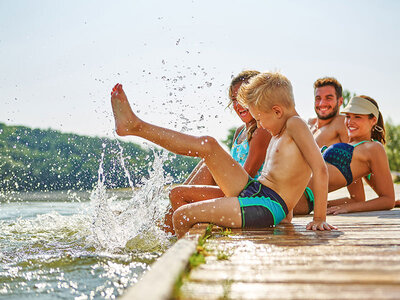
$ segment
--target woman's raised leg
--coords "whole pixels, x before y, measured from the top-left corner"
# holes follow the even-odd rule
[[[121,84],[117,84],[112,91],[111,101],[114,115],[117,134],[122,136],[127,135],[135,135],[146,139],[174,153],[182,155],[198,157],[203,158],[217,184],[226,196],[237,196],[245,186],[248,180],[248,176],[246,172],[219,144],[214,138],[208,136],[198,137],[193,136],[147,123],[138,118],[133,112],[130,106],[127,98]]]

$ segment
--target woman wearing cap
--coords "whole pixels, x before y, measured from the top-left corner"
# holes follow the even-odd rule
[[[323,157],[327,165],[329,176],[329,192],[333,191],[348,185],[360,178],[370,175],[373,188],[379,197],[368,201],[357,201],[347,198],[329,201],[327,212],[329,214],[393,209],[395,202],[395,196],[394,187],[385,150],[383,146],[385,143],[385,130],[382,116],[375,100],[367,96],[358,96],[352,98],[348,104],[342,111],[346,116],[345,123],[349,138],[349,143],[338,143],[321,149]],[[304,214],[309,212],[312,201],[312,186],[318,183],[317,179],[312,179],[306,192],[294,210],[294,214]]]

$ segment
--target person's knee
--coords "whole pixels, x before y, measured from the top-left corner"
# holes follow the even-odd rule
[[[180,186],[173,188],[169,193],[169,197],[172,208],[175,210],[181,206],[183,205],[182,200],[182,187],[178,187]]]
[[[208,136],[201,136],[200,139],[201,140],[201,144],[204,148],[203,149],[204,154],[205,152],[205,156],[209,156],[209,155],[214,153],[216,148],[219,147],[221,147],[218,142],[214,137]]]
[[[179,228],[186,227],[187,225],[187,221],[188,217],[186,215],[186,208],[182,206],[176,209],[173,214],[172,219],[174,227],[175,228]]]

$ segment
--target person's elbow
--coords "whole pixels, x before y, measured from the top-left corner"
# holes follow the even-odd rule
[[[385,197],[384,205],[384,209],[386,210],[390,210],[394,208],[395,206],[395,198],[391,196],[387,196],[389,197]]]
[[[246,171],[250,177],[254,178],[257,174],[257,171],[259,170],[253,169],[249,169],[251,170],[246,170]]]
[[[319,164],[313,171],[313,177],[317,179],[321,182],[328,182],[328,169],[325,163],[321,164]]]

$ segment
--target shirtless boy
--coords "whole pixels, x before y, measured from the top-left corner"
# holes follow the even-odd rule
[[[326,222],[327,196],[327,168],[309,129],[296,112],[291,83],[287,78],[278,73],[262,73],[253,78],[249,84],[240,89],[239,94],[240,101],[248,108],[260,127],[268,130],[272,136],[267,152],[265,164],[261,175],[258,180],[250,180],[244,168],[225,151],[214,138],[208,136],[196,137],[147,123],[138,118],[133,112],[121,84],[117,84],[112,91],[111,101],[115,119],[116,133],[122,136],[129,135],[140,136],[176,154],[199,157],[203,159],[216,182],[226,196],[182,206],[174,212],[173,223],[177,236],[182,237],[195,223],[212,223],[222,227],[239,228],[264,228],[279,224],[294,207],[308,184],[311,174],[319,178],[319,184],[314,188],[315,204],[313,220],[305,228],[315,230],[330,230],[335,228]]]

